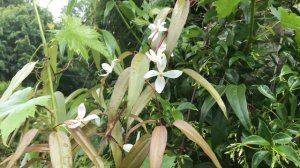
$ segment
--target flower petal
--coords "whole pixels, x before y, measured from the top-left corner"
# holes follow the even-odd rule
[[[158,49],[157,52],[159,53],[163,53],[166,49],[166,44],[167,43],[163,42],[162,43]]]
[[[144,76],[145,79],[147,79],[158,75],[160,73],[154,70],[151,70],[147,72]]]
[[[78,107],[77,118],[82,119],[83,119],[86,113],[86,109],[84,103],[81,103]]]
[[[159,27],[158,31],[160,32],[164,32],[168,30],[167,28],[163,27]]]
[[[132,149],[133,145],[131,144],[124,144],[123,146],[123,150],[127,152],[128,152]]]
[[[157,62],[157,67],[160,73],[163,73],[164,69],[165,71],[167,61],[166,58],[165,54],[161,54],[161,60]]]
[[[155,35],[156,33],[157,35],[157,31],[153,31],[149,36],[148,39],[153,39]]]
[[[100,117],[95,114],[91,114],[89,115],[83,119],[81,120],[84,122],[90,122],[88,121],[93,120],[98,118]]]
[[[112,70],[115,66],[120,60],[118,59],[114,59],[111,64],[111,65]]]
[[[68,120],[63,123],[69,128],[73,129],[79,127],[81,124],[81,122],[77,120]]]
[[[111,73],[112,71],[112,66],[111,66],[107,63],[102,63],[101,65],[104,70],[108,73]]]
[[[158,37],[159,36],[159,32],[157,30],[152,39],[152,41],[155,41]]]
[[[155,82],[155,90],[159,93],[161,93],[163,90],[165,86],[165,81],[164,77],[158,76]]]
[[[164,71],[163,76],[170,78],[174,78],[172,79],[177,78],[183,73],[183,72],[179,70],[171,70],[166,72],[165,73]]]
[[[156,25],[152,23],[153,24],[151,24],[147,27],[152,31],[154,31],[156,27]]]

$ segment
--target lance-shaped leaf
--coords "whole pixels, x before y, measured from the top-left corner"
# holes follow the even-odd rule
[[[9,136],[15,129],[19,128],[22,123],[29,117],[33,117],[35,113],[37,105],[44,106],[48,105],[49,96],[44,96],[31,99],[30,99],[32,95],[33,89],[29,87],[28,88],[15,92],[14,94],[10,96],[8,100],[3,103],[0,104],[0,126],[1,134],[4,145],[6,145],[6,141]]]
[[[66,113],[65,103],[65,99],[64,95],[61,92],[57,91],[59,92],[55,92],[56,102],[57,106],[57,110],[53,111],[56,113],[58,123],[63,123],[67,118],[66,119],[67,114]]]
[[[147,86],[141,94],[138,99],[138,100],[134,105],[131,111],[131,115],[132,114],[136,116],[138,116],[149,102],[154,95],[155,95],[155,91],[153,90],[154,86],[154,85],[150,84],[153,86]],[[129,118],[128,120],[127,127],[128,129],[130,126],[134,120],[133,118]]]
[[[182,120],[178,120],[173,123],[174,127],[175,126],[179,129],[180,129],[182,133],[186,135],[187,138],[199,145],[202,149],[208,156],[212,161],[217,168],[221,168],[221,166],[216,156],[210,147],[202,137],[191,125],[186,122]]]
[[[116,167],[119,167],[121,165],[122,157],[122,149],[119,147],[123,145],[122,128],[121,124],[118,120],[111,133],[111,134],[114,139],[110,141],[110,146],[113,156]]]
[[[251,126],[251,122],[249,116],[249,114],[247,106],[246,97],[245,95],[246,89],[245,85],[229,85],[228,87],[227,85],[226,94],[227,98],[230,104],[233,109],[233,111],[237,116],[244,127],[248,130],[249,130]]]
[[[97,152],[93,145],[92,145],[90,141],[84,132],[79,128],[74,128],[76,129],[68,129],[71,134],[75,140],[80,146],[85,153],[87,154],[89,158],[94,164],[97,168],[104,168],[104,163],[101,158],[102,157],[98,156]]]
[[[169,57],[176,46],[177,44],[177,40],[178,40],[186,22],[188,16],[190,4],[190,1],[188,0],[177,0],[177,1],[173,10],[170,24],[168,32],[167,40],[166,45],[167,43],[166,53]]]
[[[160,168],[162,163],[163,157],[164,152],[166,147],[167,141],[167,131],[165,127],[166,126],[156,126],[152,133],[150,148],[150,158],[149,156],[150,162],[150,168]]]
[[[127,110],[128,114],[129,115],[134,105],[138,99],[139,96],[142,91],[144,84],[145,81],[144,78],[145,73],[149,70],[149,62],[144,54],[139,53],[135,55],[131,63],[131,70],[129,79],[128,96]]]
[[[34,138],[38,132],[38,130],[36,129],[32,129],[30,130],[26,133],[25,134],[21,139],[15,152],[12,156],[7,166],[5,167],[8,168],[14,167],[14,165],[16,162],[22,155],[26,148],[31,142]]]
[[[58,132],[52,132],[49,136],[49,145],[50,151],[51,163],[53,168],[63,168],[61,167],[68,168],[72,168],[72,159],[71,144],[69,138],[66,134],[65,132],[60,131]]]
[[[183,69],[182,71],[189,76],[193,78],[196,82],[198,84],[205,88],[211,95],[215,100],[223,112],[226,118],[228,118],[227,115],[227,111],[224,103],[219,94],[211,84],[203,77],[198,73],[193,70],[189,69]]]
[[[8,87],[3,94],[0,100],[0,104],[7,100],[12,94],[14,90],[18,87],[25,78],[31,73],[35,66],[37,62],[31,62],[27,64],[22,68],[22,69],[18,71],[14,77],[12,79]]]
[[[147,135],[142,136],[138,141],[132,148],[130,151],[122,161],[120,168],[137,168],[141,166],[147,156],[148,156],[150,148],[150,143],[151,137],[149,134],[145,134]]]

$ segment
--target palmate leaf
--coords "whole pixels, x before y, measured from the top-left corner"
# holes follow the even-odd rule
[[[85,60],[88,61],[88,48],[94,49],[103,55],[109,60],[112,60],[112,55],[109,54],[105,45],[103,42],[99,41],[100,35],[95,30],[88,26],[83,25],[81,24],[81,20],[82,19],[74,17],[66,15],[62,16],[63,27],[62,29],[57,31],[55,36],[59,43],[61,50],[65,50],[63,48],[67,45],[70,50],[82,55]]]
[[[9,135],[16,129],[25,121],[27,117],[32,116],[34,116],[34,114],[36,110],[36,105],[45,106],[47,105],[49,98],[49,96],[44,96],[31,99],[30,99],[32,94],[33,88],[29,87],[22,90],[16,92],[12,95],[10,96],[8,100],[3,103],[0,104],[0,129],[3,142],[5,146]]]

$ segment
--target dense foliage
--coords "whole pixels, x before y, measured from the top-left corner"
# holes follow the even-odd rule
[[[275,0],[183,0],[123,1],[103,0],[81,1],[71,0],[62,18],[62,26],[51,31],[51,35],[46,39],[42,31],[35,34],[42,38],[44,59],[33,57],[37,62],[28,63],[16,75],[0,100],[0,128],[2,148],[10,147],[0,157],[8,168],[17,165],[37,167],[43,164],[55,167],[104,167],[185,167],[300,167],[300,127],[299,98],[300,78],[299,74],[300,22],[300,10],[298,1]],[[84,86],[76,90],[72,88],[72,94],[60,92],[62,86],[69,86],[62,76],[66,71],[74,69],[78,71],[84,67],[80,75],[85,74]],[[34,69],[38,81],[34,88],[16,89]],[[24,54],[30,55],[34,52],[27,45]],[[4,51],[14,44],[2,46]],[[45,18],[41,17],[40,30],[43,24]],[[26,55],[19,58],[30,61]],[[20,53],[9,50],[11,55]],[[12,157],[5,160],[10,152]],[[5,68],[10,73],[15,71]],[[39,45],[32,44],[34,49]],[[87,122],[95,119],[92,124]],[[10,37],[5,34],[0,37]],[[8,10],[13,7],[2,8]]]

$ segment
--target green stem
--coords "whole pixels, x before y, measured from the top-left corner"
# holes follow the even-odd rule
[[[115,4],[115,6],[122,19],[126,26],[130,31],[137,41],[141,44],[142,44],[142,43],[135,33],[133,31],[130,26],[127,22],[124,16],[120,10],[117,4]]]
[[[56,123],[58,120],[56,113],[57,108],[56,99],[54,93],[53,82],[52,77],[50,64],[48,62],[47,69],[48,79],[50,87],[50,93],[53,111],[55,112],[54,114],[56,115],[55,118]],[[48,47],[44,33],[43,29],[39,15],[36,3],[36,0],[33,0],[33,3],[36,16],[38,23],[39,28],[44,50],[44,54],[46,58],[49,58],[48,51]]]
[[[249,52],[252,42],[254,38],[254,23],[255,17],[254,19],[255,9],[255,5],[256,1],[255,0],[251,0],[251,7],[250,20],[249,31],[249,35],[247,43],[245,49],[245,51]]]

